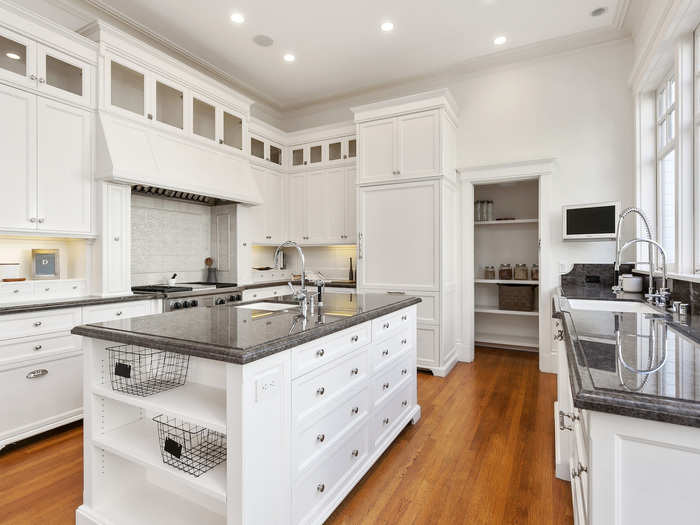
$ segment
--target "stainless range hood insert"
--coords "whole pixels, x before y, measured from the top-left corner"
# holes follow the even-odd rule
[[[227,204],[231,204],[232,201],[211,197],[199,194],[177,191],[152,186],[138,185],[131,185],[132,194],[137,194],[169,199],[184,201],[210,206]]]

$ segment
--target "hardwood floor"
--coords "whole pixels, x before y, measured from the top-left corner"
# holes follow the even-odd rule
[[[364,524],[573,524],[569,484],[554,477],[552,404],[556,396],[556,376],[538,372],[537,354],[478,348],[474,364],[458,364],[447,379],[418,374],[418,395],[423,417],[416,426],[409,425],[329,519],[327,525]],[[74,511],[82,499],[82,427],[75,426],[4,449],[0,454],[0,523],[15,525],[34,524],[65,525],[74,523]]]

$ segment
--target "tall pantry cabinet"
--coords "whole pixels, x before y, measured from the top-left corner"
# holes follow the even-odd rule
[[[459,286],[459,193],[456,184],[455,157],[456,131],[456,106],[448,90],[439,90],[354,108],[359,144],[358,173],[358,290],[364,292],[415,295],[423,300],[418,306],[418,367],[427,369],[440,376],[447,375],[456,362],[458,354],[458,330],[461,306]]]

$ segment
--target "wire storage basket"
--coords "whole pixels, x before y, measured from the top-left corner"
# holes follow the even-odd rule
[[[157,425],[160,449],[163,462],[197,478],[226,460],[226,435],[222,433],[189,423],[176,418],[171,418],[161,414],[153,418]]]
[[[114,390],[137,396],[145,397],[183,385],[186,381],[189,363],[189,356],[135,345],[120,345],[106,348],[109,356],[111,383]]]

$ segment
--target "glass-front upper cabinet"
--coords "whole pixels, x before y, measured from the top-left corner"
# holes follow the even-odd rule
[[[292,149],[292,167],[298,166],[302,166],[307,164],[307,160],[305,157],[305,151],[303,147],[296,147]]]
[[[327,161],[330,163],[341,161],[356,157],[356,138],[345,137],[344,138],[336,139],[330,141],[326,143],[327,151]]]
[[[338,140],[339,141],[333,141],[328,144],[328,160],[331,161],[342,160],[342,141]]]
[[[214,141],[216,140],[216,106],[202,100],[196,96],[192,97],[192,130],[195,135]]]
[[[73,100],[79,103],[90,104],[92,96],[91,89],[91,66],[51,48],[40,46],[38,56],[39,60],[38,75],[39,89],[55,96]]]
[[[34,87],[37,80],[35,58],[36,60],[36,47],[35,42],[0,27],[0,78],[25,85],[29,87]]]
[[[155,84],[155,118],[157,121],[179,129],[184,129],[184,94],[182,90],[172,86],[158,79]]]
[[[269,155],[268,159],[269,161],[278,165],[282,165],[282,149],[275,145],[269,144]]]
[[[223,131],[219,142],[242,151],[243,149],[243,122],[241,118],[225,110],[223,112]]]
[[[356,158],[357,156],[357,140],[355,139],[349,139],[348,142],[348,158]]]
[[[258,158],[263,159],[265,158],[265,146],[264,142],[256,138],[251,136],[250,141],[250,149],[251,155]]]
[[[145,71],[124,64],[111,59],[109,62],[107,74],[109,77],[107,84],[109,87],[106,97],[108,106],[134,114],[152,119],[152,114],[147,115],[146,92],[146,76]]]
[[[323,145],[319,144],[320,145],[311,145],[309,148],[309,164],[319,164],[323,162]]]

